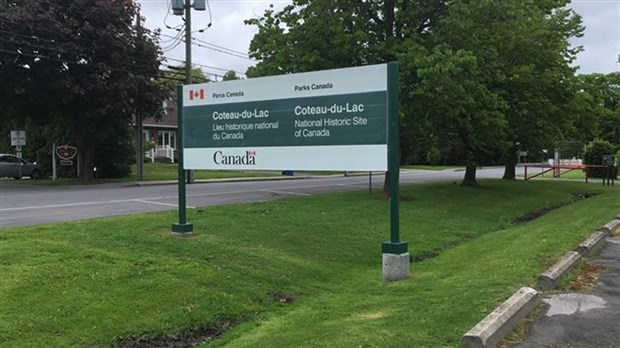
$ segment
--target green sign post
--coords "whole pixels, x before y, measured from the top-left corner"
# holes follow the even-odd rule
[[[390,240],[383,243],[382,249],[383,253],[394,254],[399,254],[406,253],[408,248],[407,243],[400,241],[399,230],[399,170],[400,164],[399,157],[399,131],[398,100],[398,66],[395,62],[388,64],[388,116],[389,124],[388,165],[390,188],[390,210],[391,214],[390,223],[391,229]]]
[[[399,160],[398,63],[384,64],[206,84],[186,85],[178,92],[179,128],[179,223],[173,226],[173,233],[190,233],[193,227],[185,221],[185,185],[183,181],[183,169],[281,170],[388,171],[390,184],[390,240],[382,244],[384,259],[384,280],[405,279],[409,274],[409,260],[406,242],[399,241]]]
[[[177,144],[179,149],[178,154],[178,214],[179,222],[172,225],[172,234],[176,236],[191,236],[193,232],[193,224],[187,223],[186,214],[186,190],[184,165],[183,142],[184,137],[183,132],[184,127],[183,126],[184,113],[182,93],[183,93],[183,85],[177,85],[177,108],[178,130]]]
[[[607,167],[606,168],[606,172],[605,176],[606,176],[603,180],[603,185],[614,185],[616,176],[617,175],[616,170],[615,162],[616,162],[615,156],[611,155],[604,155],[602,159],[602,164]]]

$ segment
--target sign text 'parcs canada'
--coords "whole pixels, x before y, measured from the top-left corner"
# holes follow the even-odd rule
[[[334,88],[334,85],[330,82],[322,84],[318,84],[300,85],[295,85],[294,87],[294,91],[299,92],[303,91],[318,90],[330,89]]]

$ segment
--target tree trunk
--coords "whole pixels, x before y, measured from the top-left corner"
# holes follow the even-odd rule
[[[468,165],[466,166],[465,175],[461,186],[470,187],[478,187],[479,185],[476,180],[476,174],[477,166],[475,165]]]
[[[517,149],[515,145],[513,145],[508,149],[508,153],[506,155],[506,160],[505,169],[503,177],[503,179],[508,180],[515,180],[516,178],[516,153]]]
[[[78,176],[79,180],[84,181],[92,181],[94,177],[93,173],[94,163],[94,148],[95,146],[93,138],[81,138],[81,137],[75,140],[78,148]]]
[[[383,190],[383,194],[386,199],[389,199],[390,197],[390,178],[389,171],[386,171],[385,174]]]

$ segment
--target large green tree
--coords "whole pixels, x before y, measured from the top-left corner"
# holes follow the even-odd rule
[[[439,43],[447,44],[451,47],[468,51],[476,57],[481,68],[480,81],[494,94],[501,98],[507,106],[504,113],[507,125],[503,150],[506,163],[504,178],[514,180],[517,144],[525,149],[536,150],[548,147],[565,133],[571,125],[568,106],[574,95],[573,77],[576,69],[570,66],[580,49],[571,47],[569,41],[572,37],[580,36],[583,30],[580,17],[565,7],[570,0],[484,0],[474,1],[456,0],[451,3],[448,13],[442,20],[436,31],[436,38]]]
[[[525,149],[542,148],[563,135],[570,125],[567,107],[574,95],[574,68],[569,67],[579,49],[570,47],[568,40],[581,34],[580,18],[565,7],[569,0],[517,0],[443,1],[405,0],[363,1],[297,0],[277,14],[271,8],[260,18],[251,19],[246,22],[259,28],[250,46],[250,55],[260,62],[246,72],[250,77],[387,62],[398,60],[401,66],[400,86],[401,102],[402,150],[408,154],[417,150],[423,157],[432,148],[448,149],[453,159],[467,165],[464,185],[476,185],[475,168],[491,155],[504,153],[507,165],[504,178],[514,178],[517,142]]]
[[[412,102],[409,110],[415,123],[426,124],[428,129],[435,135],[435,141],[451,149],[466,167],[463,186],[477,186],[476,169],[485,155],[491,153],[502,147],[507,129],[507,124],[503,112],[506,108],[504,101],[484,84],[484,80],[481,76],[484,72],[475,56],[470,52],[462,50],[454,51],[449,46],[438,46],[427,56],[417,60],[413,63],[418,79],[414,87],[408,95]]]
[[[429,41],[430,29],[445,8],[445,1],[418,0],[410,1],[371,1],[349,0],[338,1],[328,0],[294,0],[293,4],[276,13],[273,9],[267,10],[262,17],[246,20],[247,24],[256,26],[258,30],[250,45],[250,56],[258,61],[255,67],[250,67],[246,73],[248,77],[264,76],[383,63],[395,61],[401,52],[408,49],[412,46],[417,47]],[[406,84],[401,84],[401,93],[407,93]]]
[[[588,142],[596,138],[605,140],[620,148],[620,72],[614,72],[607,74],[596,74],[578,75],[576,84],[577,93],[571,105],[573,113],[573,132],[569,134],[574,138],[584,142]]]
[[[67,129],[79,149],[78,158],[80,178],[87,181],[93,178],[93,168],[98,164],[95,157],[96,147],[106,143],[112,147],[124,142],[129,133],[127,130],[135,114],[159,115],[165,92],[153,79],[158,75],[160,62],[156,34],[137,25],[138,7],[134,0],[107,0],[103,1],[79,0],[2,0],[0,4],[0,30],[2,34],[0,41],[0,112],[3,118],[36,120],[40,125],[53,124]]]

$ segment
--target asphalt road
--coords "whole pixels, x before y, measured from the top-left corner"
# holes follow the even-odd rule
[[[587,262],[605,267],[598,276],[598,280],[594,288],[577,293],[552,293],[542,296],[547,307],[530,326],[528,335],[524,343],[516,346],[518,348],[568,347],[600,348],[604,347],[615,348],[620,347],[620,237],[609,237],[602,252]]]
[[[49,186],[18,184],[11,184],[7,181],[0,181],[0,228],[33,225],[120,215],[171,210],[177,210],[178,190],[176,183],[138,186],[134,183],[66,186]],[[265,201],[292,196],[302,196],[333,192],[360,190],[367,190],[369,185],[369,175],[362,176],[335,176],[285,180],[259,180],[235,182],[212,182],[187,185],[187,208],[194,208],[236,203]],[[461,182],[464,171],[446,171],[403,171],[400,178],[401,184],[423,183],[450,180]],[[502,178],[503,168],[478,169],[477,178]],[[381,189],[383,184],[383,175],[372,175],[372,189]]]

